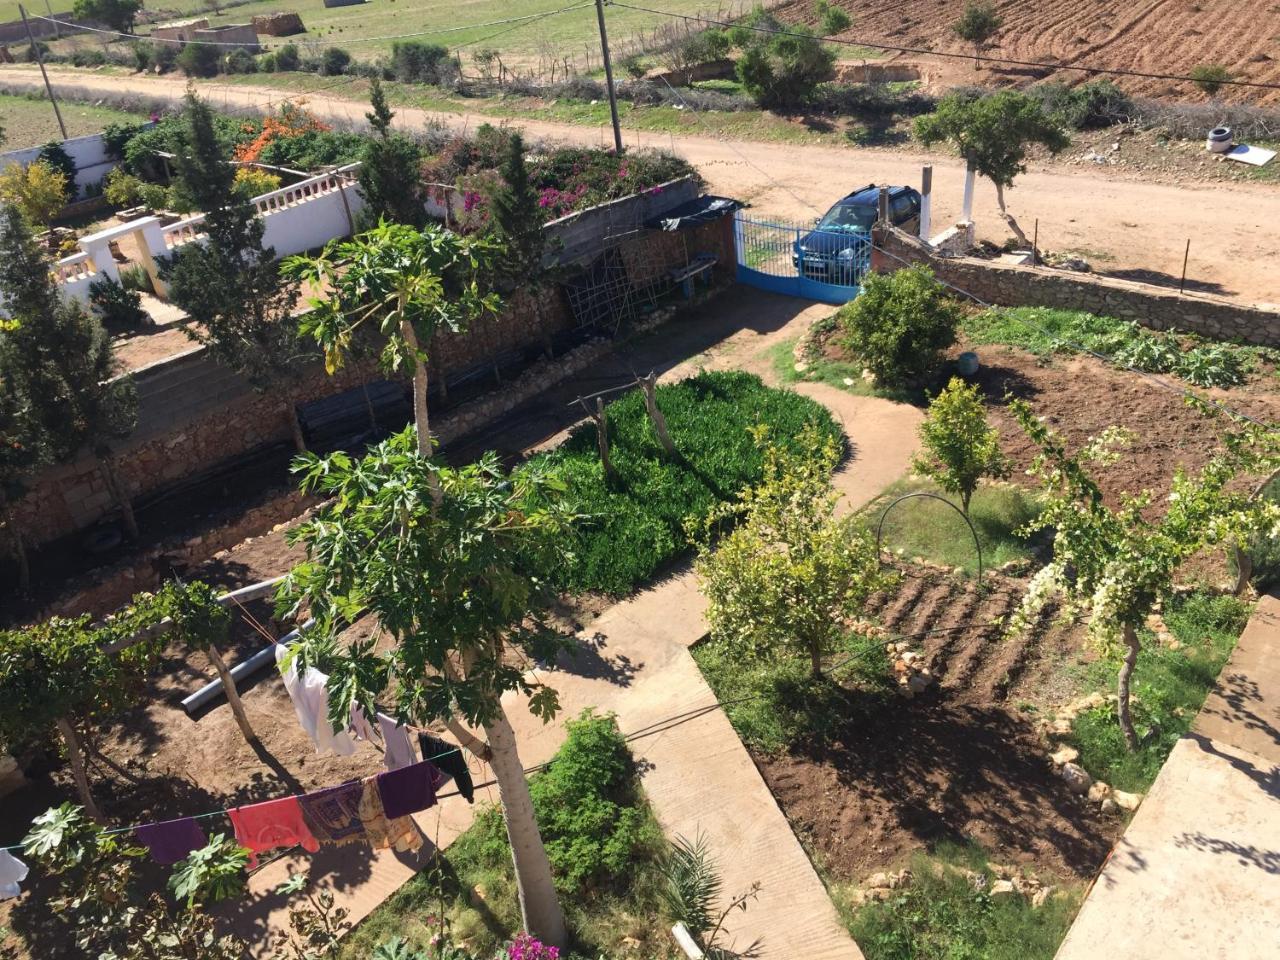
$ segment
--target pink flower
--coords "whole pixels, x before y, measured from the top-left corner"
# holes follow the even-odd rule
[[[559,960],[559,949],[552,946],[546,946],[536,939],[527,934],[519,934],[507,949],[507,960]]]

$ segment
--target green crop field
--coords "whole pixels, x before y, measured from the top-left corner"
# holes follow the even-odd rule
[[[5,139],[0,149],[6,151],[40,145],[61,138],[53,112],[47,100],[0,93],[0,126],[4,129]],[[60,106],[69,137],[76,137],[98,132],[108,123],[144,118],[120,110],[84,104],[61,102]]]
[[[258,0],[238,5],[220,5],[220,14],[210,13],[210,0],[167,0],[160,9],[173,12],[175,18],[207,17],[213,26],[248,22],[252,16],[278,12],[297,12],[308,32],[288,38],[262,38],[266,47],[301,41],[341,46],[360,59],[373,59],[390,51],[392,41],[354,42],[361,38],[423,33],[419,39],[461,49],[464,62],[472,49],[489,46],[500,51],[508,65],[529,65],[543,58],[573,58],[580,70],[599,64],[599,39],[594,4],[526,23],[476,27],[469,25],[550,12],[585,0],[403,0],[375,0],[350,6],[326,8],[321,0]],[[659,23],[680,24],[668,18],[614,7],[607,12],[611,46],[623,48]],[[709,9],[706,0],[662,0],[661,9],[689,13]],[[0,0],[0,21],[18,18],[18,0]],[[28,9],[44,14],[43,0],[27,0]],[[725,10],[748,7],[745,0],[723,5]],[[81,34],[77,43],[97,43],[95,39]],[[65,2],[54,2],[54,9],[65,7]],[[141,25],[137,31],[144,34],[150,28]]]

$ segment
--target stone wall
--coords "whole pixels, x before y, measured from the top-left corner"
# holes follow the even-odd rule
[[[1280,308],[1245,304],[1199,294],[1189,296],[1158,286],[1044,267],[1016,266],[967,257],[941,257],[927,244],[894,228],[877,225],[874,236],[876,247],[872,254],[872,270],[890,273],[907,263],[925,263],[943,280],[987,302],[1005,306],[1031,305],[1082,311],[1134,321],[1153,329],[1186,331],[1217,339],[1237,340],[1259,345],[1280,346]]]

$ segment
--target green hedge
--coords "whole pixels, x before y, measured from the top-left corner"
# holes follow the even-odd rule
[[[607,406],[611,459],[619,479],[608,485],[597,453],[594,423],[577,427],[563,446],[540,457],[556,466],[569,488],[571,499],[584,518],[563,562],[544,573],[563,589],[570,591],[597,590],[622,595],[653,576],[690,546],[683,529],[686,517],[704,517],[715,506],[761,478],[762,456],[748,429],[764,423],[774,438],[793,438],[811,421],[834,438],[841,432],[823,406],[794,392],[767,387],[759,378],[743,372],[704,372],[677,384],[657,388],[657,399],[682,460],[666,459],[647,417],[639,390]]]

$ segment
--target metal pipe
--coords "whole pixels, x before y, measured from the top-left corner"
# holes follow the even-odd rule
[[[257,672],[274,660],[276,647],[290,643],[297,639],[301,632],[314,624],[314,619],[310,619],[297,628],[238,664],[229,672],[238,689],[239,682]],[[189,715],[200,709],[216,697],[222,693],[222,681],[218,679],[207,684],[182,700],[182,706]]]

